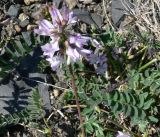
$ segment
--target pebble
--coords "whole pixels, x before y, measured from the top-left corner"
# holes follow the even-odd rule
[[[11,5],[8,10],[7,14],[12,17],[17,17],[17,16],[19,12],[19,7],[14,5]]]
[[[18,18],[20,21],[25,21],[23,20],[29,19],[29,15],[28,17],[25,13],[21,13]]]
[[[30,0],[24,0],[24,2],[26,5],[30,5],[31,4]]]
[[[77,5],[78,1],[76,0],[65,0],[65,1],[67,4],[70,10],[71,9],[72,9]]]
[[[22,35],[26,43],[30,46],[32,44],[30,36],[30,33],[28,32],[22,32]]]
[[[83,33],[87,33],[87,25],[84,23],[82,23],[81,26],[81,28],[80,28]]]
[[[62,133],[62,129],[58,128],[57,131],[58,133]]]
[[[25,13],[21,13],[18,18],[20,20],[20,24],[18,24],[22,27],[26,27],[29,23],[29,15],[28,17]]]
[[[24,2],[26,5],[30,5],[35,2],[40,1],[38,0],[24,0]]]
[[[27,19],[25,20],[21,22],[20,21],[20,25],[21,27],[25,27],[29,24],[29,20]]]
[[[59,90],[55,89],[53,91],[54,97],[58,97],[59,95]]]
[[[14,27],[17,33],[21,32],[21,27],[19,25],[15,25]]]
[[[94,1],[92,0],[79,0],[79,1],[84,3],[82,4],[90,4]]]
[[[36,25],[29,24],[27,27],[28,32],[29,31],[32,30],[36,27],[38,26]]]

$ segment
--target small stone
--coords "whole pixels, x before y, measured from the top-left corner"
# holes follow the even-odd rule
[[[53,100],[54,98],[54,96],[52,95],[50,95],[50,99]]]
[[[30,5],[31,4],[30,0],[24,0],[24,2],[26,5]]]
[[[61,0],[54,0],[54,3],[56,7],[59,7],[61,2],[63,1]]]
[[[90,4],[94,1],[92,0],[79,0],[79,1],[84,3],[82,4]]]
[[[101,28],[103,21],[103,20],[102,16],[95,13],[91,13],[86,10],[77,9],[73,9],[73,11],[76,17],[77,16],[79,19],[80,20],[85,23],[90,24],[94,24],[96,27]]]
[[[27,19],[25,20],[21,22],[20,21],[20,25],[21,27],[25,27],[29,24],[29,20]]]
[[[29,5],[35,2],[40,1],[38,0],[24,0],[24,3],[27,5]]]
[[[125,14],[125,10],[126,10],[124,5],[122,1],[118,0],[112,0],[111,9],[111,18],[115,26],[119,28],[121,23],[122,23],[126,16]],[[130,0],[126,0],[125,3],[126,3],[128,7],[129,6],[132,4],[128,1]]]
[[[81,26],[81,28],[80,28],[83,33],[87,33],[87,25],[84,23],[82,23]]]
[[[19,25],[15,25],[14,27],[17,33],[18,31],[18,33],[21,32],[21,29]]]
[[[59,90],[55,89],[53,91],[54,96],[57,97],[59,96]]]
[[[28,31],[33,30],[36,26],[37,28],[37,25],[33,25],[29,24],[27,27],[27,28]]]
[[[22,32],[22,35],[26,43],[30,46],[32,44],[30,36],[30,33],[26,31],[27,32]]]
[[[70,10],[71,9],[72,9],[77,5],[78,1],[76,0],[65,0],[65,1],[67,4]]]
[[[58,133],[62,133],[62,129],[58,128],[57,131]]]
[[[9,8],[8,12],[7,12],[9,16],[16,17],[17,17],[17,16],[19,12],[19,7],[14,5],[11,5]]]
[[[23,20],[29,19],[29,16],[25,15],[27,14],[21,13],[18,18],[20,21],[25,21]]]
[[[103,20],[102,16],[101,16],[97,14],[91,13],[91,16],[94,21],[94,24],[100,28],[102,27]]]
[[[104,20],[104,24],[107,24],[108,23],[108,19],[106,17]]]
[[[21,13],[18,18],[20,21],[20,26],[22,27],[26,27],[29,23],[29,16],[25,15],[27,14]]]

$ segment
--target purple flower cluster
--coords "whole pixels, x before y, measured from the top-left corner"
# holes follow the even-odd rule
[[[90,54],[88,57],[89,62],[90,64],[94,64],[95,68],[97,74],[104,74],[107,68],[107,59],[105,55]]]
[[[72,26],[77,22],[77,18],[73,16],[73,12],[70,12],[68,8],[64,7],[60,10],[59,10],[54,7],[49,7],[49,12],[51,16],[52,20],[52,22],[49,21],[45,19],[40,20],[39,23],[38,29],[35,29],[34,32],[40,35],[49,36],[51,39],[51,41],[41,47],[44,55],[46,56],[46,59],[50,64],[53,70],[57,70],[57,69],[61,63],[64,59],[64,56],[67,55],[67,61],[68,65],[71,61],[74,62],[75,62],[83,57],[90,60],[94,55],[92,51],[84,48],[85,45],[88,45],[88,42],[92,40],[92,41],[99,49],[100,45],[95,39],[93,40],[89,37],[83,36],[80,34],[74,34],[74,35],[70,33],[66,30],[67,26]],[[101,59],[96,58],[100,61]]]

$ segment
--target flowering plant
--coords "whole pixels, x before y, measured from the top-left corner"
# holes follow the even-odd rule
[[[43,54],[48,58],[46,59],[50,64],[53,70],[56,70],[59,66],[60,64],[63,60],[65,55],[69,56],[67,57],[68,63],[71,61],[75,62],[81,58],[82,56],[87,57],[87,55],[91,54],[92,52],[93,51],[84,48],[84,45],[87,45],[89,41],[92,38],[84,36],[83,36],[79,34],[71,35],[66,29],[68,25],[73,25],[77,22],[77,18],[73,16],[73,12],[71,12],[65,7],[64,7],[60,10],[59,10],[54,7],[50,7],[49,10],[52,19],[52,23],[49,21],[45,19],[43,19],[40,21],[39,22],[39,28],[34,30],[34,32],[40,35],[49,36],[50,36],[51,40],[51,41],[43,46],[42,47]]]
[[[69,11],[68,7],[64,7],[60,10],[59,10],[54,7],[49,7],[49,12],[51,16],[52,20],[52,22],[49,21],[45,19],[40,20],[38,29],[35,29],[34,32],[40,35],[48,36],[52,39],[51,40],[50,42],[42,46],[43,55],[47,56],[46,57],[46,60],[50,63],[51,67],[54,72],[59,67],[60,63],[64,61],[64,58],[67,54],[67,64],[70,64],[70,61],[75,62],[83,57],[90,61],[91,64],[93,64],[92,58],[96,56],[97,62],[99,64],[103,67],[101,68],[97,68],[98,73],[103,73],[105,68],[106,68],[106,64],[103,62],[107,60],[104,56],[102,62],[101,59],[97,57],[99,56],[94,55],[94,53],[90,50],[85,48],[91,40],[97,48],[101,47],[99,43],[94,39],[93,38],[93,41],[91,37],[83,36],[80,34],[71,34],[67,29],[68,26],[72,26],[77,22],[77,18],[73,16],[73,12]]]

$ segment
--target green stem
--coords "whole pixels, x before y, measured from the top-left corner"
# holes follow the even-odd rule
[[[72,69],[72,67],[73,66],[69,65],[69,70],[71,74],[71,84],[75,98],[76,103],[77,107],[78,115],[79,115],[80,125],[83,125],[83,120],[81,114],[79,101],[78,96],[78,94],[75,82],[75,77],[74,73]],[[85,137],[85,131],[84,127],[81,127],[82,135],[82,137]]]
[[[118,131],[110,128],[104,128],[104,130],[113,131],[111,132],[116,132]]]
[[[140,72],[149,66],[156,62],[157,62],[158,59],[156,58],[152,60],[141,67],[139,68],[139,72]]]
[[[135,55],[130,55],[129,52],[127,56],[129,60],[134,58],[140,54],[145,50],[147,49],[147,46],[145,46],[145,47],[138,51]]]
[[[147,53],[147,49],[148,50],[146,47],[143,55],[140,61],[139,67],[141,67]]]
[[[49,132],[48,133],[50,136],[52,133],[50,126],[49,126],[47,121],[44,117],[43,120]]]

